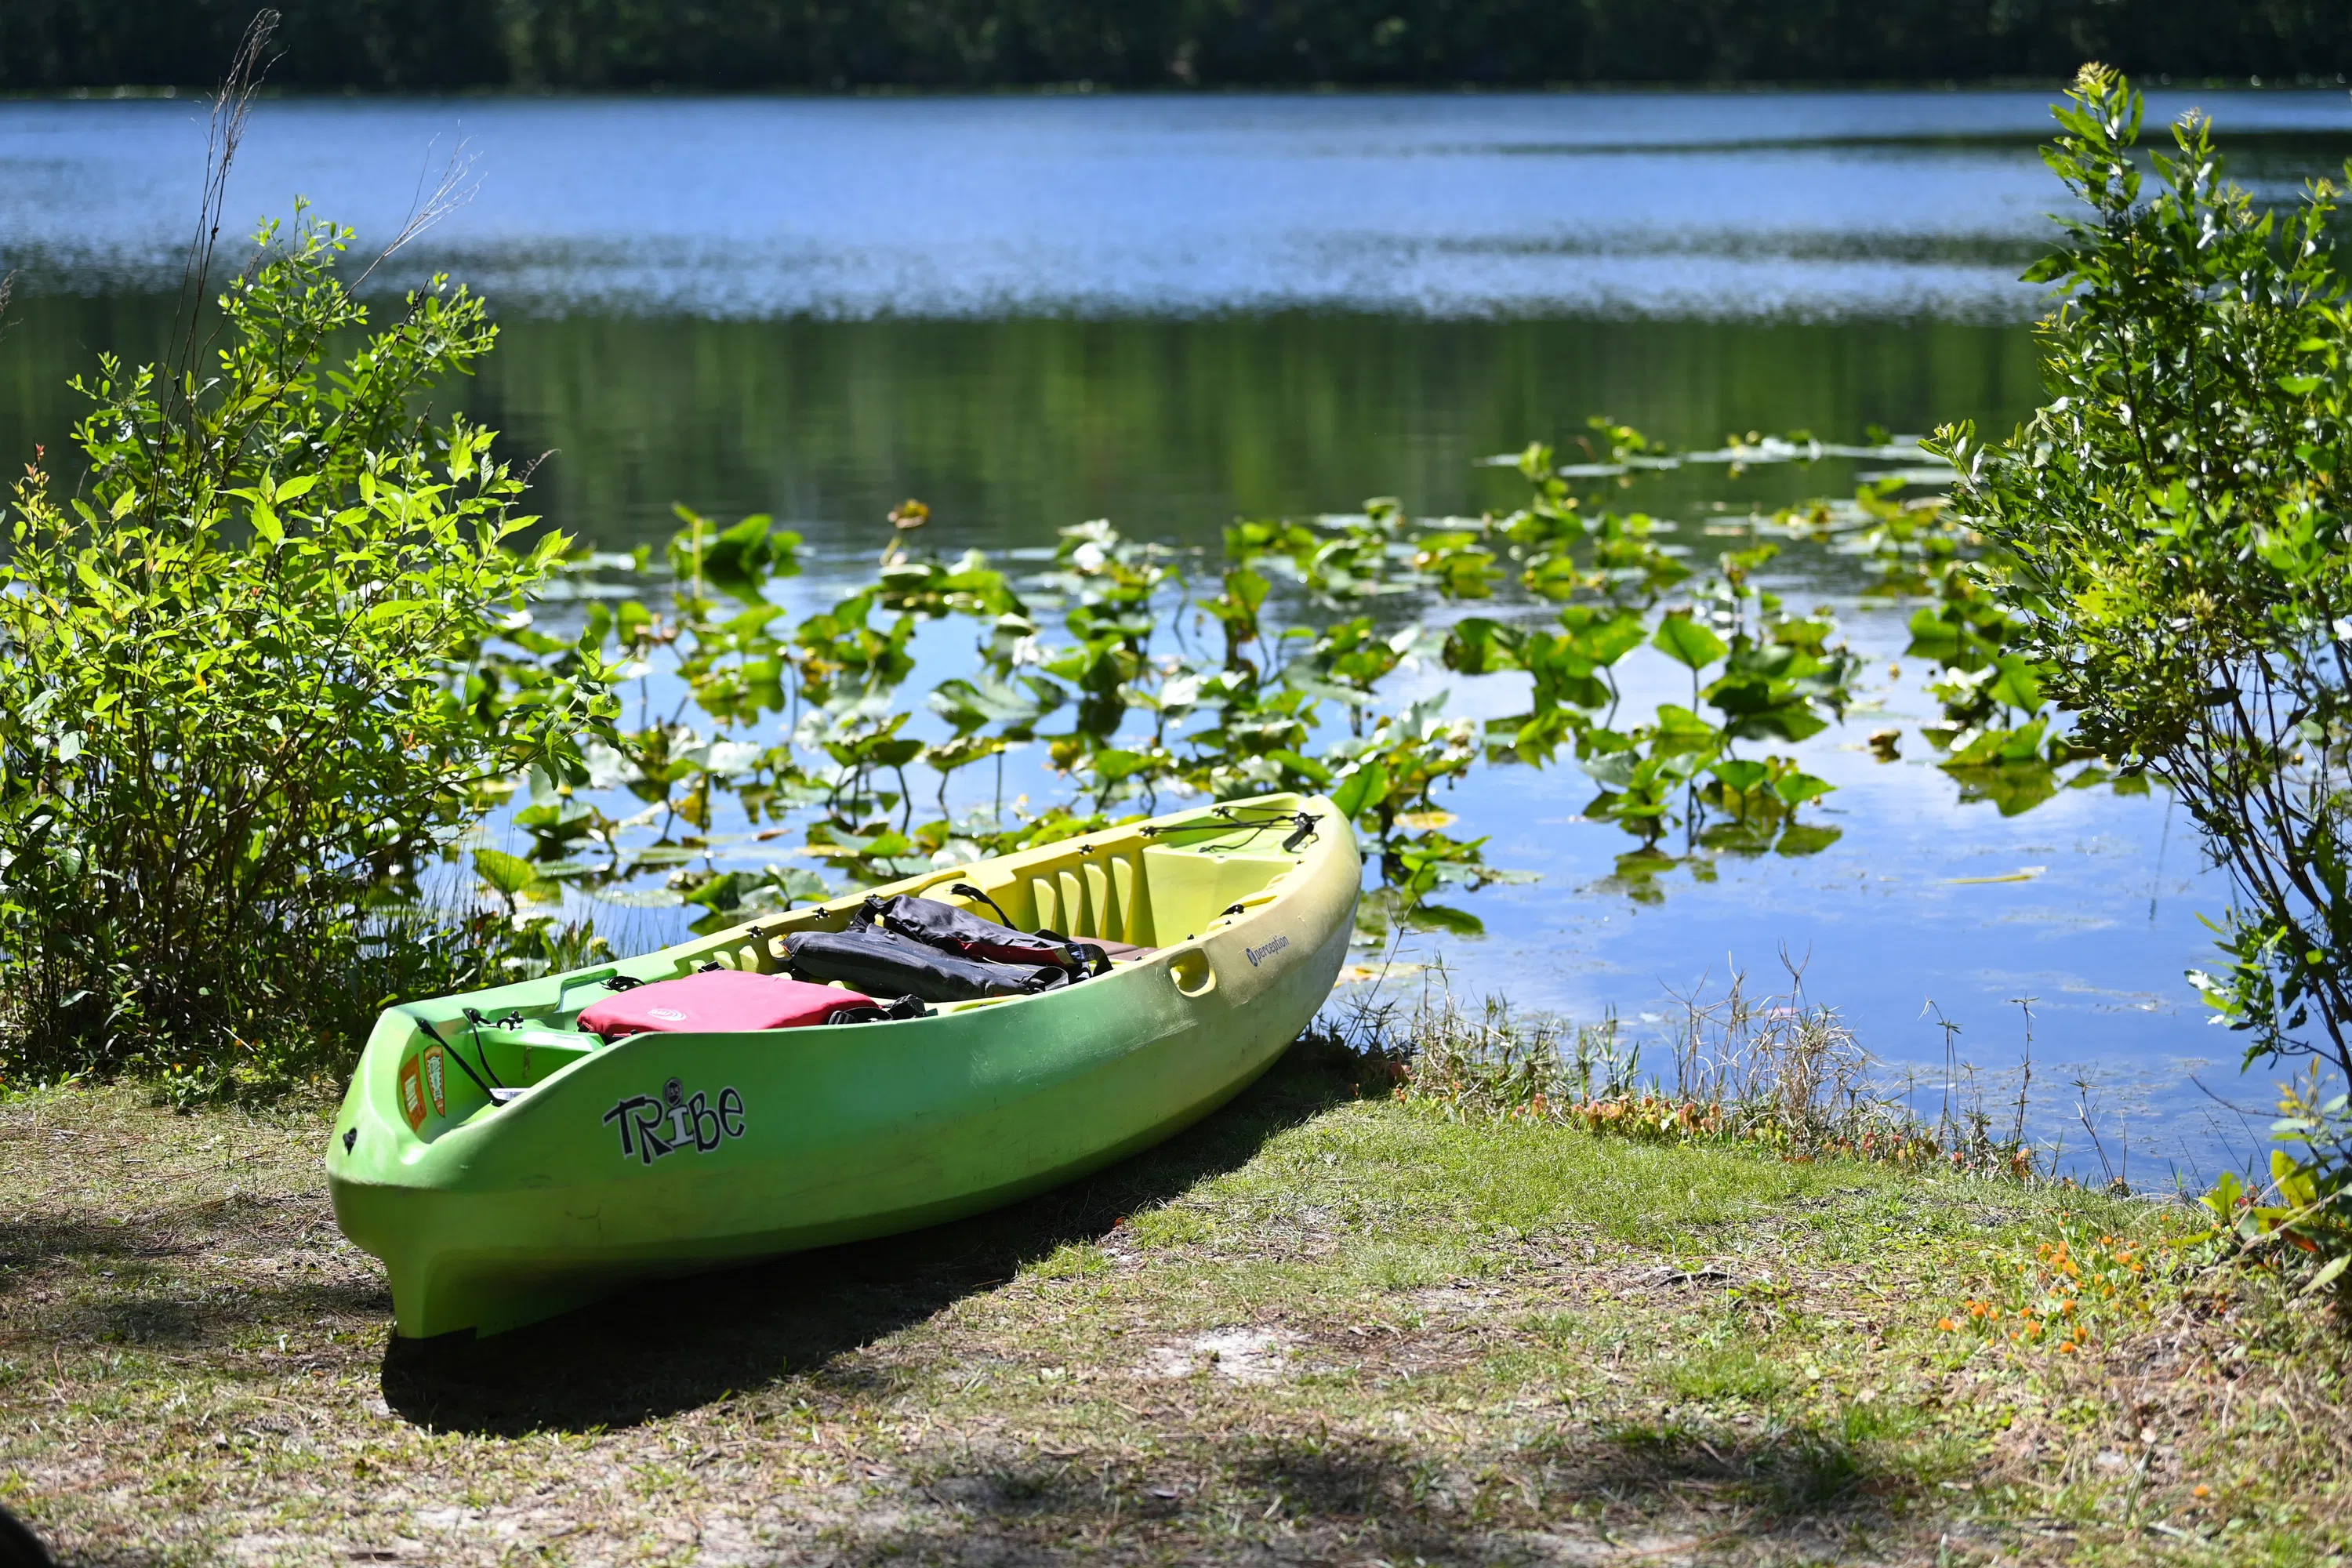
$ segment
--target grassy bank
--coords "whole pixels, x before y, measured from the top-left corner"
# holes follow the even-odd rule
[[[382,1273],[336,1235],[319,1174],[320,1112],[162,1111],[131,1089],[56,1091],[0,1110],[0,1490],[79,1563],[1034,1561],[1655,1562],[1719,1561],[2326,1563],[2350,1531],[2338,1323],[2243,1273],[2171,1278],[2148,1243],[2185,1222],[2151,1205],[1974,1178],[1633,1142],[1569,1128],[1460,1120],[1383,1098],[1348,1066],[1298,1051],[1234,1107],[1171,1145],[1087,1183],[980,1221],[638,1293],[541,1328],[468,1346],[391,1342]]]

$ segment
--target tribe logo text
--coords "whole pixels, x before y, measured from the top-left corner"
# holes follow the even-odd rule
[[[686,1097],[679,1079],[669,1079],[660,1098],[640,1095],[619,1100],[602,1119],[605,1124],[618,1124],[622,1157],[636,1156],[646,1165],[667,1154],[689,1147],[703,1153],[716,1151],[725,1140],[741,1138],[745,1131],[744,1101],[736,1088],[723,1088],[712,1102],[702,1090]]]

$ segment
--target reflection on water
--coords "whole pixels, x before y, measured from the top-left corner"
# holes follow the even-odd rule
[[[1960,415],[2005,430],[2036,398],[2031,342],[2021,329],[1940,322],[1437,321],[1380,316],[1287,314],[1260,319],[956,321],[748,322],[583,317],[509,321],[499,350],[458,395],[520,460],[552,450],[538,477],[534,503],[566,528],[608,547],[667,538],[679,500],[712,513],[774,512],[822,550],[874,538],[890,507],[911,494],[932,504],[941,547],[1035,544],[1066,523],[1107,516],[1132,533],[1211,544],[1234,515],[1318,513],[1394,494],[1418,515],[1470,513],[1515,501],[1517,480],[1473,467],[1476,458],[1542,437],[1572,452],[1588,416],[1602,410],[1678,444],[1715,444],[1728,431],[1797,428],[1856,435],[1869,421],[1915,432]],[[65,429],[78,405],[63,381],[101,344],[162,344],[171,302],[151,297],[39,300],[0,345],[0,451],[13,455]],[[1818,477],[1773,470],[1745,490],[1773,505],[1807,496]],[[1661,506],[1709,493],[1697,474],[1644,489]]]
[[[815,570],[784,590],[804,610],[879,545],[883,512],[908,494],[933,504],[938,547],[1034,548],[1061,525],[1106,515],[1130,533],[1208,545],[1234,515],[1332,511],[1388,493],[1424,516],[1508,504],[1517,485],[1472,460],[1538,437],[1572,450],[1586,415],[1605,411],[1679,445],[1794,426],[1851,440],[1869,423],[1916,432],[1958,415],[2003,430],[2037,398],[2020,268],[2058,193],[2034,156],[2044,101],[2021,94],[1593,95],[1551,97],[1117,100],[279,101],[263,105],[230,198],[232,215],[281,209],[297,191],[377,234],[396,225],[433,138],[471,137],[484,185],[412,262],[454,265],[502,306],[503,347],[460,397],[522,457],[552,450],[535,494],[552,519],[603,544],[662,537],[675,500],[722,516],[769,510],[809,538]],[[1811,857],[1719,858],[1638,889],[1618,873],[1624,834],[1580,818],[1591,787],[1572,770],[1485,769],[1446,802],[1497,862],[1544,875],[1471,900],[1490,935],[1438,948],[1462,986],[1577,1013],[1661,1014],[1666,987],[1771,967],[1783,943],[1881,1054],[1941,1070],[1930,1000],[1963,1025],[1962,1055],[1993,1070],[2017,1060],[2023,996],[2036,997],[2038,1084],[2093,1077],[2146,1138],[2213,1157],[2184,1063],[2243,1100],[2231,1040],[2206,1026],[2179,973],[2206,954],[2196,916],[2227,899],[2163,799],[2077,790],[2012,818],[1960,799],[1916,732],[1937,710],[1904,657],[1906,612],[1864,605],[1851,560],[1792,549],[1771,583],[1795,604],[1827,603],[1874,666],[1864,711],[1794,749],[1805,768],[1843,786],[1822,808],[1843,837]],[[187,103],[0,104],[0,266],[22,269],[15,327],[0,343],[0,441],[10,462],[59,443],[76,405],[61,383],[101,349],[154,353],[193,198],[202,137]],[[2205,100],[2265,191],[2334,167],[2352,143],[2352,100],[2340,94],[2218,95]],[[1733,546],[1739,514],[1854,482],[1853,466],[1664,476],[1635,496],[1699,552]],[[1475,717],[1515,710],[1517,679],[1410,677]],[[1638,700],[1675,696],[1686,677],[1645,653],[1626,669]],[[1055,789],[1032,751],[1015,763],[1015,788]],[[1864,736],[1903,728],[1903,760],[1880,763]]]

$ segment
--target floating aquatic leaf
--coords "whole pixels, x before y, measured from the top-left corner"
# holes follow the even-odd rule
[[[1785,803],[1792,806],[1814,799],[1832,790],[1835,786],[1818,777],[1801,772],[1790,772],[1773,782],[1773,792]]]
[[[477,872],[487,884],[500,893],[510,897],[521,894],[540,879],[541,872],[530,860],[499,850],[484,848],[476,850],[473,858]]]
[[[1782,856],[1801,857],[1818,853],[1834,844],[1843,835],[1843,829],[1832,825],[1791,822],[1784,827],[1774,846],[1775,852]]]
[[[1407,926],[1417,929],[1441,931],[1452,935],[1468,937],[1484,936],[1485,923],[1469,912],[1444,905],[1423,901],[1414,905],[1403,918]]]

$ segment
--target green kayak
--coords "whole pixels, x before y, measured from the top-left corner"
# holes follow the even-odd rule
[[[1210,1112],[1261,1074],[1313,1018],[1345,962],[1361,877],[1348,821],[1324,798],[1283,794],[1190,811],[988,861],[940,869],[879,889],[967,907],[950,885],[976,886],[1016,926],[1138,948],[1104,973],[1035,994],[949,1003],[922,1017],[738,1033],[641,1033],[608,1043],[572,1027],[580,1012],[629,984],[685,976],[708,965],[779,973],[786,935],[845,927],[864,894],[741,926],[637,959],[387,1010],[375,1026],[333,1127],[326,1168],[340,1227],[388,1268],[399,1334],[495,1333],[562,1311],[630,1283],[925,1226],[1011,1202],[1147,1147]]]

